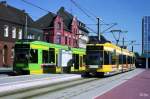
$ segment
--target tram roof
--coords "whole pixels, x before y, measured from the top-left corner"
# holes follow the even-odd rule
[[[128,49],[125,49],[118,46],[114,44],[110,43],[106,42],[108,43],[95,44],[87,44],[87,46],[95,46],[93,45],[98,46],[103,46],[105,50],[112,51],[115,49],[116,49],[116,52],[119,53],[123,53],[124,55],[133,56],[134,56],[134,53],[129,51]]]
[[[71,50],[75,53],[85,53],[85,49],[81,48],[72,48],[66,45],[55,44],[53,43],[49,43],[41,41],[25,40],[21,40],[23,41],[19,40],[19,41],[15,43],[18,44],[27,44],[36,45],[40,45],[51,48],[63,49],[67,50]]]

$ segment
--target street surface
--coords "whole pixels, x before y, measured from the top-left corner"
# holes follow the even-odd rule
[[[44,94],[44,93],[31,97],[29,98],[32,99],[90,99],[95,98],[107,92],[113,88],[120,85],[121,84],[125,82],[139,74],[145,70],[141,69],[135,69],[135,70],[128,72],[117,75],[111,77],[103,78],[96,79],[90,82],[77,85],[67,87],[63,89],[58,90],[51,92],[53,91],[48,92]]]
[[[143,72],[137,76],[131,79],[119,86],[100,96],[99,96],[95,99],[150,99],[150,70],[147,70]]]

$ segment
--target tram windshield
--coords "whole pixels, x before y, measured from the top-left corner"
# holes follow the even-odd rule
[[[89,47],[91,48],[87,47],[87,51],[86,55],[87,53],[86,61],[86,65],[102,65],[103,61],[103,51],[96,47],[95,49],[95,47],[93,48]]]
[[[15,45],[15,62],[20,63],[24,63],[28,62],[29,52],[29,47],[27,46],[22,46],[18,44],[19,45]]]

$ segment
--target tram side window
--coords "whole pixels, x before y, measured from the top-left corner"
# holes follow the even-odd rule
[[[80,56],[80,57],[80,67],[82,67],[83,63],[82,59],[83,60],[82,56]]]
[[[135,64],[135,59],[136,58],[132,57],[132,64]]]
[[[115,65],[116,63],[116,57],[117,57],[115,52],[113,52],[112,55],[112,65]]]
[[[43,50],[42,53],[42,58],[43,56],[42,60],[43,58],[43,63],[48,63],[48,51],[47,50]]]
[[[38,63],[38,50],[34,49],[31,49],[30,52],[30,63]]]
[[[55,63],[55,49],[54,48],[50,48],[49,51],[49,62],[51,63]]]
[[[130,62],[131,60],[130,64],[133,64],[133,57],[130,57]]]
[[[132,57],[130,57],[130,64],[132,64]]]
[[[123,64],[123,55],[120,54],[119,57],[119,64]]]
[[[132,57],[130,55],[130,64],[132,64]]]
[[[131,64],[132,61],[130,56],[128,56],[128,64]]]
[[[123,54],[123,64],[126,64],[127,59],[125,54],[124,56]]]
[[[109,60],[110,62],[109,57],[109,52],[108,51],[104,51],[104,63],[105,65],[109,65]]]
[[[130,58],[131,57],[127,56],[127,64],[130,64]]]
[[[83,55],[83,63],[85,66],[86,60],[86,55]]]
[[[77,54],[73,54],[73,61],[75,68],[75,69],[79,69],[79,55]]]

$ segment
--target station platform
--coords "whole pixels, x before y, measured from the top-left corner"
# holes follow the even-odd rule
[[[146,70],[136,76],[132,78],[127,80],[127,81],[120,85],[101,95],[94,98],[97,99],[150,99],[150,70]]]
[[[6,96],[10,94],[22,91],[38,88],[42,88],[43,87],[52,85],[57,84],[63,83],[69,81],[80,79],[81,79],[81,75],[75,74],[43,74],[41,75],[25,75],[21,76],[7,77],[0,78],[0,97],[6,95]]]
[[[42,80],[50,80],[64,78],[71,77],[69,78],[80,77],[81,79],[81,75],[73,74],[38,74],[36,75],[27,75],[13,76],[0,75],[0,86],[3,86],[9,84],[15,83],[19,84],[17,83],[28,82],[32,82]]]

